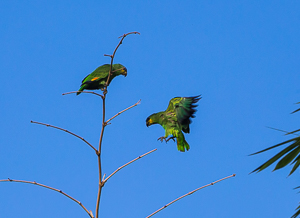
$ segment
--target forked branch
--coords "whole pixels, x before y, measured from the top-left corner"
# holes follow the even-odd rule
[[[38,183],[34,181],[17,180],[12,179],[8,178],[9,179],[0,180],[0,182],[15,182],[26,183],[35,185],[40,186],[45,188],[50,189],[54,191],[58,192],[64,195],[74,201],[78,204],[88,213],[91,218],[94,218],[92,211],[88,211],[84,205],[79,201],[67,194],[61,190],[48,186],[44,185],[40,183]]]
[[[99,141],[98,155],[97,153],[98,159],[99,179],[99,184],[97,197],[96,208],[96,218],[99,218],[99,210],[100,200],[102,188],[104,185],[103,179],[102,176],[101,154],[101,149],[104,131],[105,127],[107,124],[107,122],[105,122],[105,100],[107,92],[107,87],[111,76],[113,72],[112,71],[113,60],[117,50],[122,43],[124,39],[127,35],[134,34],[141,34],[137,32],[129,32],[131,33],[124,34],[116,47],[112,55],[103,55],[105,56],[109,56],[111,59],[110,68],[108,77],[104,86],[103,93],[103,98],[102,96],[103,104],[103,109],[102,122],[102,126]]]
[[[131,32],[121,35],[123,36],[118,37],[122,39],[120,40],[118,45],[116,47],[112,55],[103,54],[105,55],[103,56],[107,56],[111,57],[110,71],[109,72],[108,78],[106,82],[105,87],[109,86],[108,85],[108,82],[110,78],[112,73],[112,69],[113,61],[115,54],[117,50],[122,43],[125,37],[131,34],[139,34],[140,36],[140,33],[135,31],[136,32]]]
[[[142,155],[141,155],[138,157],[123,165],[117,169],[110,175],[105,179],[104,178],[103,176],[103,183],[106,183],[109,178],[110,178],[116,173],[123,168],[137,160],[157,150],[158,149],[154,149],[150,151]]]
[[[174,200],[157,210],[145,218],[148,218],[154,215],[164,209],[170,205],[183,198],[194,193],[199,190],[209,186],[214,185],[214,184],[229,178],[234,177],[235,177],[235,174],[231,174],[233,175],[228,176],[214,182],[208,184],[204,186],[198,188]]]
[[[141,100],[138,101],[138,102],[131,106],[119,112],[111,118],[109,119],[105,122],[106,124],[107,126],[109,122],[116,117],[126,111],[138,105],[139,103],[140,105]]]
[[[43,125],[49,127],[50,127],[64,131],[80,139],[90,146],[96,153],[98,153],[97,149],[88,142],[82,137],[65,129],[55,126],[48,124],[43,123],[34,121],[31,121],[31,123],[33,123]]]

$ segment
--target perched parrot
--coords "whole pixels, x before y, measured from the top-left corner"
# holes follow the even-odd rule
[[[91,90],[99,89],[103,90],[105,84],[108,78],[110,68],[110,64],[105,64],[99,67],[90,74],[85,77],[82,81],[82,83],[79,90],[77,91],[83,91],[84,89]],[[126,78],[127,74],[127,70],[123,65],[119,64],[113,64],[112,67],[112,75],[110,76],[110,80],[108,81],[108,85],[109,85],[113,78],[117,76],[123,74]],[[78,95],[82,92],[77,92],[77,96]]]
[[[190,118],[194,118],[195,117],[194,113],[197,111],[193,108],[198,107],[194,103],[198,102],[201,98],[200,95],[192,97],[176,97],[171,99],[169,103],[168,108],[164,111],[152,114],[146,120],[146,126],[148,127],[153,124],[160,124],[165,130],[165,135],[157,139],[162,141],[165,140],[167,143],[171,139],[177,138],[177,147],[179,151],[184,152],[189,150],[190,146],[186,141],[182,132],[188,133],[190,132],[189,125],[192,122]],[[173,136],[167,139],[168,135],[172,135]]]

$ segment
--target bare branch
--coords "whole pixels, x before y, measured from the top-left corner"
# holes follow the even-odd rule
[[[103,102],[103,109],[102,122],[102,126],[99,141],[99,146],[98,150],[99,152],[97,156],[98,162],[99,180],[97,197],[96,208],[96,218],[99,218],[99,213],[100,199],[103,185],[102,178],[102,173],[101,156],[101,150],[102,142],[105,126],[106,126],[105,121],[105,100],[107,91],[106,90],[107,87],[105,87],[103,94],[104,97],[102,98]]]
[[[122,113],[138,105],[139,103],[140,105],[141,100],[138,101],[138,102],[131,106],[119,112],[111,118],[106,121],[105,123],[108,125],[109,122],[116,117]]]
[[[87,93],[94,94],[101,97],[102,99],[103,97],[104,96],[95,92],[87,91],[73,91],[71,92],[64,93],[61,95],[65,95],[79,92],[83,93]]]
[[[12,179],[8,178],[9,179],[0,180],[0,182],[15,182],[26,183],[40,186],[45,188],[50,189],[54,191],[58,192],[64,195],[74,201],[78,204],[88,213],[91,218],[94,218],[93,214],[87,210],[85,206],[79,201],[67,194],[61,190],[48,186],[38,183],[34,181],[17,180]]]
[[[128,165],[141,158],[157,150],[158,149],[154,149],[140,156],[125,164],[120,167],[116,170],[110,175],[105,179],[104,178],[103,183],[106,183],[109,178],[111,177],[120,170]]]
[[[111,57],[111,61],[109,74],[106,82],[104,90],[105,88],[105,91],[108,85],[108,83],[112,73],[112,69],[113,61],[115,54],[117,50],[122,43],[125,37],[131,34],[139,34],[140,36],[140,33],[135,31],[136,32],[131,32],[121,35],[123,36],[118,37],[122,39],[120,40],[118,45],[116,47],[112,55],[103,54],[105,55],[103,56],[107,56]]]
[[[157,210],[145,218],[148,218],[154,215],[164,209],[170,205],[183,198],[194,193],[195,192],[199,190],[209,186],[214,185],[214,184],[229,178],[234,177],[235,177],[236,174],[231,174],[233,175],[228,176],[216,181],[206,185],[198,188],[174,200]]]
[[[94,148],[94,150],[98,155],[98,150],[83,138],[82,137],[67,130],[62,128],[58,127],[52,125],[39,122],[33,121],[30,122],[33,123],[42,125],[46,125],[44,126],[55,128],[66,132],[80,139],[90,146],[93,150]]]
[[[107,92],[107,89],[108,83],[113,72],[112,71],[112,67],[115,54],[117,50],[122,43],[123,40],[127,35],[132,34],[141,34],[137,32],[129,32],[131,33],[124,34],[122,37],[122,38],[117,46],[114,51],[112,55],[103,55],[111,57],[111,60],[109,74],[106,82],[104,86],[102,99],[103,101],[103,108],[102,125],[99,142],[99,147],[97,155],[98,157],[99,178],[99,184],[97,197],[96,208],[96,218],[100,217],[99,216],[99,210],[100,200],[102,188],[104,185],[104,181],[103,183],[104,176],[102,179],[102,175],[101,156],[101,149],[103,137],[105,126],[109,125],[105,122],[105,100]]]

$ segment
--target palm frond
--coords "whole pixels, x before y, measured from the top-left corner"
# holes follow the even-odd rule
[[[273,146],[252,154],[250,155],[258,154],[266,151],[292,142],[290,145],[278,153],[253,171],[251,173],[255,172],[259,172],[265,169],[274,163],[278,160],[279,160],[273,171],[280,169],[288,165],[289,163],[294,164],[294,166],[291,171],[289,175],[290,175],[299,167],[300,163],[300,137],[295,137],[295,138],[288,140]]]
[[[299,216],[300,214],[300,204],[296,209],[297,210],[296,213],[290,218],[295,218]]]

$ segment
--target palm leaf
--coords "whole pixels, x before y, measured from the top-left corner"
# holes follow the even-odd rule
[[[297,137],[292,139],[291,139],[275,145],[260,151],[250,154],[249,156],[261,153],[274,148],[288,143],[293,141],[297,138],[299,137]]]
[[[293,150],[279,161],[276,166],[274,170],[274,171],[284,167],[288,164],[294,160],[294,159],[300,152],[300,147],[298,144],[298,147]],[[296,143],[296,142],[294,143],[295,145]],[[298,142],[300,141],[296,141]]]
[[[300,204],[296,209],[297,210],[296,213],[290,218],[295,218],[299,216],[300,214]]]
[[[263,150],[252,154],[251,155],[257,154],[274,148],[294,141],[294,143],[293,143],[278,153],[253,171],[250,173],[257,172],[255,171],[259,172],[265,169],[278,160],[282,157],[283,157],[278,163],[275,168],[274,170],[275,170],[279,169],[285,166],[293,160],[300,152],[300,137],[296,137],[296,138],[291,139],[283,142],[276,145]],[[294,172],[298,166],[295,165],[299,162],[296,162],[296,163],[290,174]]]
[[[300,108],[296,110],[290,113],[292,114],[297,112],[300,111]],[[294,103],[296,104],[300,104],[300,102],[296,102],[298,103]]]
[[[300,131],[300,129],[290,132],[289,132],[285,135],[293,134]]]
[[[290,113],[292,114],[297,112],[300,111],[300,108],[296,110]]]
[[[285,135],[293,134],[293,133],[294,132],[290,132],[283,130],[279,129],[267,126],[265,127],[278,131],[286,133]],[[295,135],[299,136],[299,134],[294,134]]]
[[[300,156],[299,154],[295,160],[294,160],[292,164],[294,164],[294,165],[289,175],[289,176],[299,167],[300,163]],[[298,187],[295,188],[295,189],[300,187],[300,186]]]

